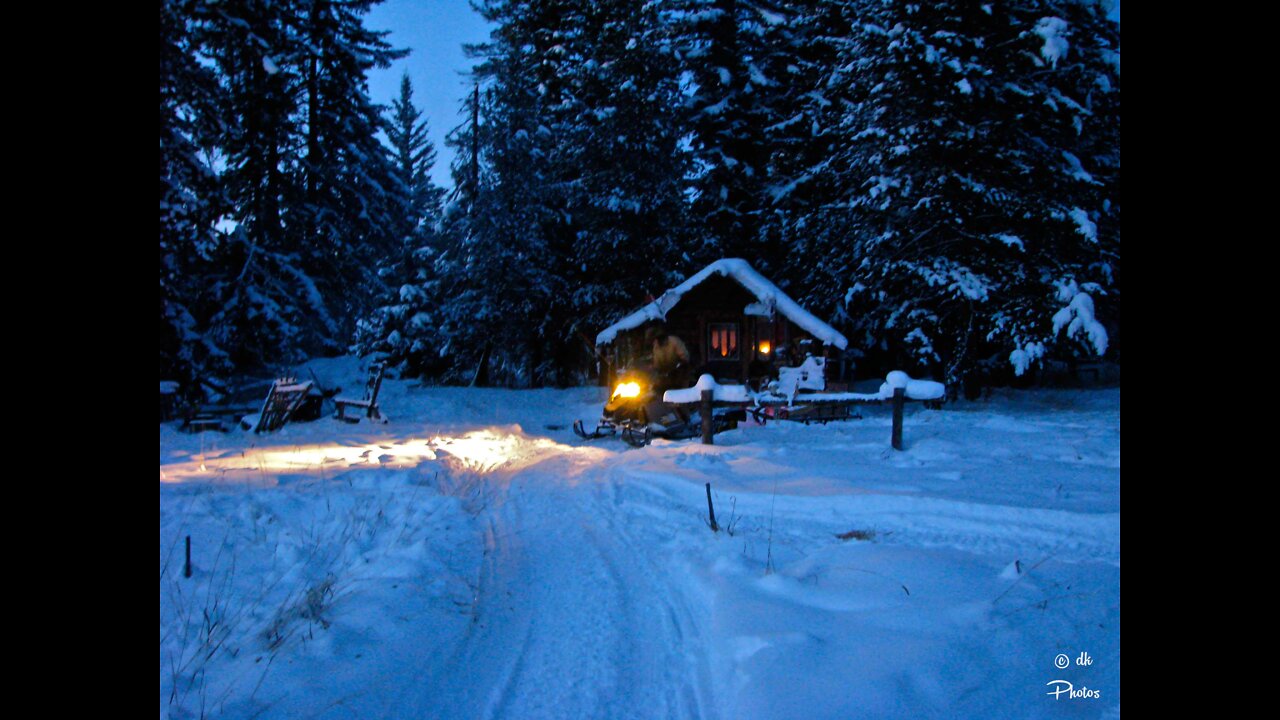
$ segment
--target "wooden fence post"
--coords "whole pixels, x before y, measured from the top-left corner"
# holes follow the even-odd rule
[[[185,539],[185,554],[184,577],[188,578],[192,577],[191,552],[191,538],[188,534]]]
[[[905,399],[905,388],[901,387],[896,387],[893,392],[892,407],[893,407],[891,444],[894,449],[899,451],[903,450],[902,434],[903,424],[903,418]]]
[[[710,484],[709,482],[705,484],[709,513],[710,526],[713,532],[718,532],[719,528],[715,517],[711,493]]]
[[[703,389],[701,393],[700,408],[702,444],[710,445],[713,444],[713,428],[712,419],[713,407],[712,400],[714,391],[710,389]]]

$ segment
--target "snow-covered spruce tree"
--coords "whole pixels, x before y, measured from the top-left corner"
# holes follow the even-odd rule
[[[436,160],[436,151],[428,136],[428,124],[412,101],[412,86],[407,73],[402,79],[400,96],[392,104],[385,131],[394,157],[393,180],[401,203],[396,231],[401,239],[396,253],[388,257],[378,271],[385,285],[383,304],[358,326],[358,347],[362,353],[379,352],[406,377],[419,377],[439,371],[438,305],[440,300],[435,269],[443,191],[434,185],[430,174]]]
[[[678,119],[690,139],[692,164],[690,217],[702,236],[693,249],[694,261],[701,263],[727,256],[749,257],[766,273],[775,274],[786,250],[760,230],[767,202],[768,128],[786,120],[771,102],[785,81],[787,40],[783,35],[787,16],[782,2],[773,0],[672,0],[667,14],[682,67],[685,94]]]
[[[773,116],[780,119],[764,127],[763,136],[768,151],[760,227],[764,244],[779,253],[773,274],[777,281],[825,316],[841,321],[840,308],[833,300],[846,277],[832,270],[832,238],[847,238],[829,211],[847,203],[848,189],[860,181],[839,163],[841,146],[848,141],[845,126],[851,110],[848,96],[849,70],[839,59],[849,49],[851,28],[855,21],[850,4],[816,0],[790,0],[769,18],[773,22],[767,74],[758,83]]]
[[[557,151],[552,112],[562,90],[559,43],[567,2],[525,3],[487,2],[478,8],[495,27],[489,42],[472,49],[481,60],[474,72],[480,87],[478,102],[483,122],[468,124],[464,141],[471,153],[460,155],[454,169],[455,178],[466,183],[465,207],[446,209],[447,247],[439,262],[441,287],[449,300],[441,308],[441,351],[450,355],[449,380],[468,380],[482,357],[492,354],[493,381],[515,387],[539,383],[543,337],[549,334],[549,310],[553,298],[566,292],[556,273],[563,267],[553,256],[552,247],[567,244],[555,234],[564,232],[563,187],[555,184]],[[473,159],[480,169],[473,180]]]
[[[845,296],[849,316],[861,318],[868,336],[908,350],[913,360],[955,383],[982,365],[997,363],[1020,374],[1048,355],[1101,354],[1109,347],[1104,322],[1110,306],[1118,318],[1119,202],[1119,31],[1100,4],[1085,0],[1033,0],[979,4],[954,1],[914,4],[880,0],[863,0],[853,44],[842,59],[852,70],[853,128],[841,162],[862,175],[849,205],[855,233],[844,256],[851,258]]]
[[[474,301],[477,277],[472,273],[470,260],[474,245],[473,219],[477,213],[482,180],[481,147],[481,124],[483,99],[477,83],[462,103],[460,114],[466,119],[447,134],[444,142],[455,151],[455,158],[450,168],[454,188],[444,198],[436,254],[430,270],[435,275],[436,333],[435,349],[438,359],[436,375],[442,380],[455,382],[472,379],[467,373],[475,370],[475,363],[479,361],[486,340],[465,317],[466,305]],[[460,301],[466,295],[468,303]]]
[[[665,287],[681,221],[681,162],[675,130],[665,114],[678,89],[651,8],[633,3],[569,0],[535,4],[489,3],[482,8],[496,27],[489,43],[479,49],[483,60],[477,68],[484,122],[471,124],[454,140],[462,152],[454,169],[460,192],[445,214],[449,249],[442,257],[441,281],[450,298],[442,326],[460,378],[469,376],[486,347],[490,348],[495,381],[511,385],[576,383],[591,360],[592,332],[608,317],[641,301],[640,293]]]
[[[396,205],[387,153],[376,138],[378,115],[364,88],[364,71],[393,57],[378,34],[365,31],[359,21],[371,2],[228,0],[219,4],[180,3],[190,34],[188,56],[216,77],[215,101],[198,110],[201,124],[215,129],[208,141],[217,185],[226,198],[215,255],[204,271],[185,279],[201,289],[203,301],[192,322],[209,345],[224,348],[230,365],[242,369],[292,362],[312,352],[340,349],[348,340],[356,309],[365,306],[378,284],[372,261],[393,245],[387,238]]]
[[[217,82],[212,71],[197,60],[192,33],[193,24],[204,21],[194,14],[203,7],[179,0],[166,0],[160,3],[160,377],[180,380],[184,388],[193,392],[197,378],[225,373],[229,369],[225,352],[213,342],[199,320],[210,301],[207,287],[197,279],[207,276],[218,259],[219,236],[215,229],[216,220],[227,207],[209,152],[218,132],[213,110],[218,105]]]
[[[380,109],[369,97],[366,76],[372,68],[385,68],[408,52],[394,49],[384,40],[386,33],[365,29],[363,19],[375,2],[371,0],[303,0],[297,17],[302,41],[297,58],[305,93],[302,104],[306,151],[300,162],[305,180],[304,202],[298,209],[300,218],[289,226],[300,254],[302,270],[315,279],[321,298],[335,324],[332,337],[324,337],[327,348],[345,348],[352,334],[356,318],[366,317],[385,288],[378,271],[403,248],[401,225],[406,207],[415,204],[414,188],[395,176],[394,163],[378,137],[385,124]]]
[[[567,94],[562,104],[567,200],[573,236],[564,261],[564,274],[571,291],[557,310],[559,342],[552,351],[562,369],[590,367],[596,331],[678,281],[691,269],[679,256],[689,234],[683,193],[689,158],[679,149],[679,126],[671,120],[671,111],[680,101],[677,67],[670,42],[653,3],[641,4],[625,0],[576,3],[572,32],[566,39]]]
[[[400,95],[392,104],[385,130],[393,155],[394,164],[392,176],[399,188],[398,194],[403,201],[401,225],[396,231],[397,237],[412,237],[424,224],[429,226],[438,220],[445,191],[435,185],[430,175],[438,155],[429,138],[429,122],[422,118],[422,112],[413,105],[413,88],[407,72],[402,78]]]
[[[189,280],[203,284],[212,301],[207,318],[201,318],[215,344],[226,349],[233,367],[246,368],[300,359],[316,324],[333,325],[311,277],[302,270],[298,253],[286,236],[286,226],[292,219],[291,209],[302,203],[302,185],[298,165],[297,97],[300,77],[288,60],[297,54],[298,36],[283,12],[286,6],[248,0],[223,2],[192,28],[201,60],[213,66],[219,82],[219,98],[212,121],[219,127],[216,148],[222,169],[218,178],[230,205],[223,221],[219,261],[206,276]]]

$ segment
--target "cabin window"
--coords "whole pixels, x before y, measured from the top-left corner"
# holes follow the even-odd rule
[[[763,318],[757,318],[755,326],[756,330],[756,350],[759,360],[770,361],[773,359],[773,353],[775,349],[773,339],[773,324],[769,319]]]
[[[739,360],[739,332],[737,323],[713,323],[708,326],[709,334],[709,347],[711,348],[709,360]]]

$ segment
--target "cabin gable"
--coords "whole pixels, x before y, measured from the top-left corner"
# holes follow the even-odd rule
[[[720,260],[600,333],[596,341],[603,364],[601,378],[610,385],[617,370],[643,362],[651,353],[651,343],[644,341],[644,328],[653,321],[663,320],[669,332],[679,337],[689,349],[691,366],[699,373],[711,373],[717,380],[743,382],[774,373],[780,365],[798,365],[807,353],[826,356],[829,350],[846,346],[844,337],[808,313],[742,260]]]

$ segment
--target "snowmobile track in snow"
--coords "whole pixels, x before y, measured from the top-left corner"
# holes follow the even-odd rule
[[[412,704],[439,717],[528,718],[553,717],[627,717],[713,718],[708,663],[693,609],[655,563],[652,546],[636,538],[618,518],[613,473],[587,478],[570,451],[508,473],[500,471],[485,478],[484,552],[471,628],[448,662],[440,665]],[[450,675],[466,675],[466,682],[450,682]]]

